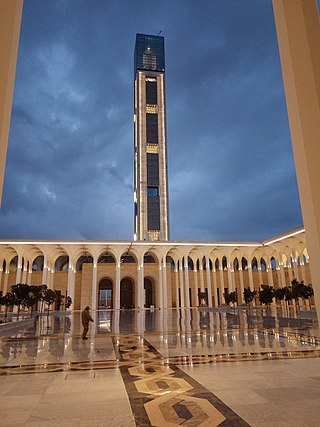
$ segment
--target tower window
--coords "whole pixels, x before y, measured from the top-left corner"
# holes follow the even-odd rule
[[[147,195],[150,197],[155,197],[159,196],[159,191],[158,187],[154,187],[148,186],[147,189]]]
[[[147,143],[158,143],[158,116],[159,115],[155,114],[146,113],[146,135]]]
[[[147,80],[146,83],[146,103],[149,104],[157,104],[157,82],[155,81],[151,81]]]
[[[147,218],[148,230],[160,230],[160,201],[159,196],[148,196],[147,199]]]
[[[147,153],[147,185],[150,186],[158,186],[159,184],[159,159],[158,154],[151,153]]]

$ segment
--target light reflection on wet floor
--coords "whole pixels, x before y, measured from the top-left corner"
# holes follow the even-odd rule
[[[0,366],[8,366],[32,364],[59,363],[86,361],[106,361],[117,360],[112,338],[122,335],[134,334],[143,337],[164,357],[239,354],[257,354],[267,352],[291,352],[319,350],[319,331],[315,311],[289,311],[273,307],[270,312],[266,309],[236,310],[224,308],[211,310],[199,309],[146,310],[142,311],[132,310],[105,310],[92,313],[95,321],[91,328],[88,342],[81,340],[80,312],[75,312],[68,316],[44,316],[39,318],[32,327],[3,338],[0,351]]]

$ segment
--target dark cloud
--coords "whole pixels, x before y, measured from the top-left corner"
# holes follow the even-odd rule
[[[171,238],[185,240],[261,240],[302,225],[300,210],[271,1],[182,0],[155,2],[144,0],[96,1],[74,0],[62,1],[25,0],[11,126],[3,201],[0,216],[0,238],[19,238],[132,239],[133,230],[133,52],[136,32],[156,34],[161,30],[166,42],[166,79]]]

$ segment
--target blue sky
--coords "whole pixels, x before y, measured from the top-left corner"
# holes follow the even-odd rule
[[[136,33],[160,34],[165,37],[166,59],[166,82],[170,231],[170,240],[223,241],[259,241],[301,226],[302,222],[271,0],[172,0],[159,2],[139,0],[25,0],[24,5],[2,208],[0,214],[0,238],[43,239],[133,239],[133,53]]]

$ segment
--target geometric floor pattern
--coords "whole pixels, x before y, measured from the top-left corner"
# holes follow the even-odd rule
[[[249,425],[213,394],[174,365],[167,365],[159,363],[161,356],[146,340],[136,336],[126,336],[116,340],[120,359],[128,361],[138,360],[142,363],[132,367],[124,366],[120,368],[135,420],[137,426],[152,426],[165,427],[182,425],[191,427],[204,426],[247,426]]]

